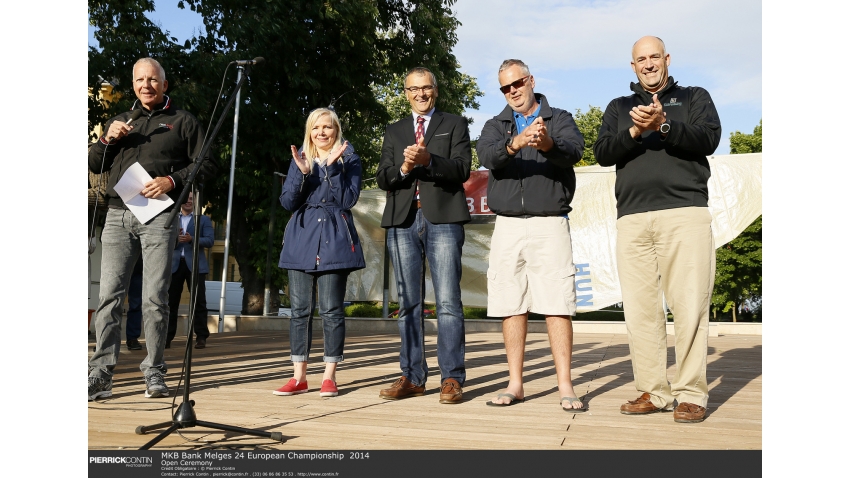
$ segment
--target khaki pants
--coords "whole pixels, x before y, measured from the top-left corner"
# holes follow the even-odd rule
[[[641,392],[648,392],[654,405],[661,408],[671,408],[674,399],[681,403],[687,402],[706,407],[708,399],[708,388],[706,378],[706,365],[709,311],[715,273],[715,252],[709,210],[703,207],[686,207],[626,215],[617,220],[617,261],[636,389]],[[664,298],[674,317],[676,373],[671,384],[667,379],[667,352],[666,315],[663,303]]]

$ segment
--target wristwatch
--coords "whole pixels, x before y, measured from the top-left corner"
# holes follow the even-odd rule
[[[508,137],[504,143],[507,150],[511,155],[515,155],[519,152],[513,148],[512,147],[512,137]]]
[[[668,134],[670,130],[670,125],[667,121],[660,126],[659,131],[662,134]]]

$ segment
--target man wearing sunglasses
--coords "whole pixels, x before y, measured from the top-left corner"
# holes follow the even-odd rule
[[[488,316],[503,318],[502,326],[509,372],[509,382],[506,390],[487,403],[492,406],[507,406],[524,401],[522,370],[529,311],[545,315],[562,408],[573,413],[586,411],[586,407],[574,392],[571,380],[572,318],[576,310],[575,282],[568,215],[576,184],[573,167],[582,157],[584,141],[570,113],[550,106],[544,95],[534,93],[535,80],[527,65],[520,60],[510,59],[503,62],[499,69],[498,79],[507,104],[504,110],[485,124],[477,145],[479,160],[489,170],[488,205],[497,215],[491,246],[488,273]]]
[[[617,262],[636,388],[641,396],[620,406],[622,414],[639,415],[672,410],[674,399],[677,403],[673,417],[675,422],[693,423],[704,421],[708,397],[706,366],[709,310],[715,272],[715,254],[708,203],[709,164],[706,157],[716,151],[721,135],[720,120],[709,93],[700,87],[681,87],[668,74],[670,56],[660,38],[648,36],[640,39],[633,46],[631,66],[639,81],[630,85],[633,94],[615,99],[607,106],[594,151],[599,165],[616,166],[617,232]],[[671,384],[667,379],[667,316],[663,303],[664,298],[674,316],[675,346],[677,371]]]
[[[412,110],[412,115],[388,126],[385,133],[377,176],[378,186],[388,192],[381,226],[387,229],[387,243],[396,278],[399,301],[398,323],[401,336],[400,365],[402,375],[388,388],[380,391],[381,398],[394,400],[423,395],[428,374],[428,367],[425,360],[423,303],[425,296],[424,268],[426,258],[431,274],[436,301],[438,329],[437,354],[441,376],[440,403],[455,404],[462,401],[462,386],[465,380],[465,332],[460,288],[462,247],[465,239],[463,224],[471,220],[463,187],[470,174],[471,150],[467,121],[462,117],[435,110],[438,88],[435,76],[428,68],[418,67],[409,71],[405,79],[405,93]]]

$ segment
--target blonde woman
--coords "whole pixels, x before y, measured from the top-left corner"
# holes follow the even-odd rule
[[[279,266],[288,270],[291,307],[290,332],[291,356],[294,366],[293,377],[282,387],[274,391],[275,395],[287,396],[308,392],[307,366],[312,338],[312,313],[317,304],[323,325],[325,370],[322,378],[320,397],[330,397],[338,395],[335,375],[338,362],[342,361],[345,335],[344,298],[348,273],[366,266],[350,210],[359,198],[361,179],[361,161],[350,144],[342,139],[340,122],[335,111],[319,107],[308,115],[302,147],[291,146],[292,160],[280,199],[282,206],[293,213],[286,227]]]

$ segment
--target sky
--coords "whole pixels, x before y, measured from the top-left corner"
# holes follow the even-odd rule
[[[729,133],[736,131],[751,133],[762,117],[762,10],[760,0],[695,0],[677,3],[673,11],[668,0],[559,1],[530,0],[523,2],[524,15],[518,13],[516,0],[459,0],[452,8],[461,24],[457,31],[458,41],[453,51],[461,66],[460,70],[476,78],[485,95],[479,99],[480,109],[465,112],[472,120],[470,136],[476,138],[487,120],[498,114],[505,106],[504,96],[498,91],[497,70],[503,59],[518,58],[528,64],[536,81],[536,92],[545,94],[551,105],[573,112],[595,106],[604,109],[613,98],[630,94],[629,83],[636,79],[629,63],[632,43],[644,35],[654,35],[663,39],[671,56],[670,74],[682,86],[701,86],[711,94],[721,119],[723,135],[716,154],[729,154]],[[189,10],[177,8],[177,1],[160,0],[149,18],[182,42],[203,31],[201,16]],[[97,46],[89,25],[89,45]]]

